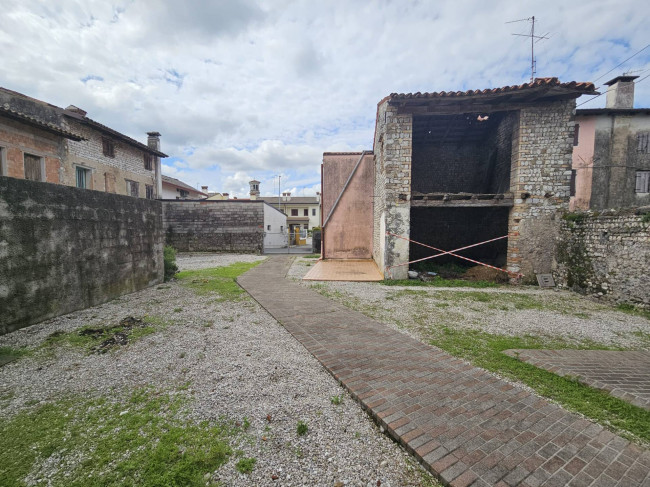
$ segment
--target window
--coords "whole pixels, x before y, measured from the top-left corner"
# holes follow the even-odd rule
[[[284,228],[282,225],[280,228],[281,232],[283,232]]]
[[[146,198],[149,199],[153,199],[154,197],[153,185],[145,185],[146,193]]]
[[[114,142],[106,138],[102,138],[103,152],[104,155],[111,158],[115,157],[115,149]]]
[[[130,180],[126,180],[126,185],[127,195],[129,195],[135,197],[139,197],[139,183]]]
[[[4,147],[0,147],[0,176],[7,176],[8,172],[7,170],[6,159],[6,151]]]
[[[271,229],[271,225],[267,225],[267,231],[270,231]]]
[[[636,171],[636,186],[635,193],[650,193],[650,171]]]
[[[298,216],[298,209],[291,209],[291,216]]]
[[[185,197],[189,196],[189,191],[178,188],[177,189],[177,190],[180,194],[181,199],[182,198],[187,198]]]
[[[645,133],[641,133],[637,134],[637,152],[646,153],[650,152],[649,151],[649,143],[650,133],[646,132]]]
[[[308,224],[304,224],[303,227],[305,230],[308,230]]]
[[[577,171],[575,170],[571,170],[570,183],[570,196],[575,196],[576,190],[576,177]]]
[[[147,170],[152,170],[153,168],[153,156],[150,154],[145,153],[144,156],[144,168]]]
[[[308,209],[304,209],[303,214],[303,216],[309,216],[309,214]]]
[[[580,124],[575,124],[574,127],[574,131],[573,146],[577,146],[579,141],[579,134]]]
[[[314,208],[312,208],[312,216],[316,216],[316,209]]]
[[[25,179],[37,181],[44,181],[44,162],[43,158],[38,156],[25,153],[24,156],[24,165]]]
[[[77,166],[75,171],[76,173],[76,187],[85,189],[89,189],[91,180],[91,171],[85,168]]]

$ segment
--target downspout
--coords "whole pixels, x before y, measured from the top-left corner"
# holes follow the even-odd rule
[[[323,211],[322,211],[324,199],[323,171],[324,161],[321,165],[321,190],[320,205],[320,209],[319,214],[320,212],[321,234],[321,256],[319,260],[325,258],[325,230],[323,224]]]

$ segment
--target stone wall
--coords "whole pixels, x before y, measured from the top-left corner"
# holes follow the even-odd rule
[[[515,197],[515,203],[510,213],[507,267],[509,271],[524,274],[526,282],[536,282],[534,274],[551,272],[555,265],[555,241],[558,236],[561,215],[568,210],[570,194],[570,184],[574,126],[573,116],[575,100],[548,103],[541,106],[522,109],[519,115],[519,124],[513,135],[513,162],[510,187]]]
[[[412,114],[399,114],[396,106],[389,104],[388,100],[382,100],[378,106],[374,145],[375,161],[375,206],[373,212],[373,257],[383,274],[388,266],[409,262],[409,246],[407,241],[386,235],[386,231],[409,238],[410,225],[411,161],[412,131]],[[407,266],[393,268],[391,274],[394,279],[403,279],[407,277]]]
[[[560,234],[557,244],[558,267],[555,273],[557,284],[601,299],[619,303],[627,303],[646,309],[650,309],[650,275],[648,271],[650,260],[650,207],[638,209],[606,210],[602,212],[567,213],[562,221]]]
[[[164,274],[162,253],[163,247],[161,202],[107,194],[100,192],[0,176],[0,310],[0,335],[61,314],[100,304],[116,297],[161,282]]]
[[[264,201],[212,200],[163,200],[163,221],[166,243],[183,252],[195,251],[206,252],[247,252],[262,253],[264,237]]]

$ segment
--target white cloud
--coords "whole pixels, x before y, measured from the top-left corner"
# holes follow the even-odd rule
[[[147,130],[161,131],[163,151],[182,160],[167,164],[170,175],[182,175],[188,184],[203,183],[217,190],[249,191],[240,174],[256,178],[272,188],[274,173],[299,190],[317,185],[322,152],[371,149],[377,102],[389,93],[487,88],[526,82],[529,76],[529,46],[526,39],[510,35],[528,30],[527,23],[508,24],[504,22],[536,15],[538,33],[550,32],[550,39],[535,44],[538,75],[585,82],[597,77],[646,45],[650,10],[638,0],[601,0],[584,4],[553,0],[540,3],[507,1],[407,2],[388,1],[372,2],[262,0],[174,2],[170,0],[133,1],[61,0],[56,2],[0,0],[4,21],[0,36],[0,51],[11,54],[4,57],[0,85],[61,106],[73,104],[87,110],[90,117],[143,142]],[[649,69],[650,49],[612,73],[611,77],[629,68]],[[650,106],[650,80],[637,85],[637,106]],[[604,106],[604,95],[584,107]]]

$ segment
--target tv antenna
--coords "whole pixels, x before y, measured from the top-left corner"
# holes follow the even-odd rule
[[[525,22],[529,22],[531,26],[529,34],[511,34],[515,36],[529,37],[531,41],[531,83],[534,81],[536,72],[536,60],[534,54],[534,44],[539,41],[544,39],[548,39],[549,32],[541,36],[535,35],[535,18],[533,15],[532,17],[506,22],[506,24],[512,23]]]

